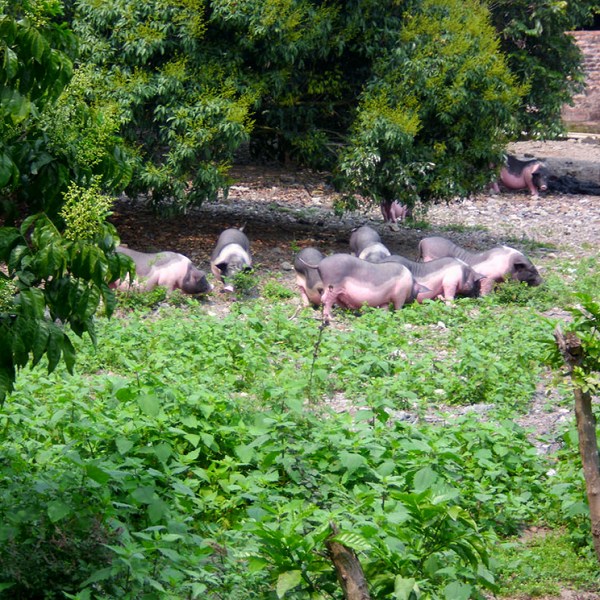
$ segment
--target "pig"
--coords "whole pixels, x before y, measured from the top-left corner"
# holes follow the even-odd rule
[[[204,294],[211,291],[212,286],[207,280],[204,272],[195,267],[189,258],[179,253],[167,251],[155,253],[143,253],[124,246],[117,246],[116,251],[131,258],[136,268],[136,277],[140,280],[137,285],[129,281],[117,281],[114,285],[117,289],[126,290],[135,287],[147,291],[161,285],[172,291],[178,289],[187,294]]]
[[[508,190],[519,190],[527,188],[530,192],[533,199],[539,197],[538,191],[546,191],[548,187],[549,172],[545,164],[541,160],[533,159],[522,160],[507,154],[505,163],[500,172],[499,182],[503,184]],[[498,181],[491,185],[494,192],[499,193]]]
[[[419,244],[419,258],[425,262],[444,257],[451,256],[462,260],[483,277],[480,283],[480,295],[486,295],[490,293],[496,282],[502,282],[507,276],[514,280],[525,282],[531,286],[539,286],[543,281],[536,268],[524,254],[517,250],[508,246],[496,247],[481,253],[472,253],[442,237],[429,237],[421,240]]]
[[[395,200],[393,201],[381,201],[380,207],[384,221],[394,223],[398,221],[402,222],[407,218],[412,217],[412,211],[407,205],[401,204]]]
[[[380,262],[394,262],[402,264],[410,270],[416,282],[425,288],[417,294],[416,301],[421,303],[426,299],[442,298],[448,300],[453,300],[456,295],[476,297],[479,293],[480,282],[484,277],[475,271],[460,259],[449,257],[440,258],[429,262],[415,262],[398,255],[393,255]]]
[[[403,265],[396,263],[372,263],[347,254],[334,254],[324,258],[316,265],[306,264],[310,268],[316,268],[323,283],[324,291],[322,297],[324,322],[329,322],[331,318],[331,310],[334,304],[347,308],[359,308],[365,304],[374,307],[387,307],[391,304],[397,309],[414,300],[421,289],[416,283],[410,271]]]
[[[325,256],[319,250],[310,247],[302,250],[298,253],[294,261],[294,268],[296,272],[296,282],[300,289],[303,306],[310,306],[308,305],[319,306],[321,303],[321,298],[324,290],[322,281],[316,267]]]
[[[389,250],[381,243],[381,239],[379,233],[371,227],[364,225],[354,230],[351,235],[349,242],[351,253],[361,259],[373,262],[377,262],[391,254]]]
[[[211,269],[216,278],[224,284],[224,290],[232,292],[234,287],[231,279],[236,273],[251,269],[252,265],[252,260],[250,252],[250,243],[248,238],[243,232],[243,228],[230,228],[223,231],[220,235],[211,256]]]

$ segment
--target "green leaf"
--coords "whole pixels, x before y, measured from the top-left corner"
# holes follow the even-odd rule
[[[18,172],[16,169],[16,166],[10,157],[4,153],[0,153],[0,188],[5,187]]]
[[[413,486],[414,491],[418,493],[425,491],[430,490],[436,482],[438,478],[437,474],[430,467],[426,467],[417,471],[414,477]]]
[[[361,455],[356,453],[352,453],[345,451],[341,451],[339,457],[340,461],[343,466],[347,471],[349,475],[356,471],[358,469],[366,464],[366,459]]]
[[[85,468],[86,474],[93,480],[102,485],[104,485],[110,481],[111,477],[108,473],[96,465],[92,465],[88,464]]]
[[[70,507],[66,504],[60,501],[54,501],[49,504],[47,509],[47,513],[51,521],[55,523],[61,520],[67,516],[72,512]]]
[[[394,586],[394,600],[410,600],[410,597],[413,591],[418,592],[418,587],[414,578],[404,578],[399,575],[395,577]]]
[[[172,453],[172,449],[169,443],[160,443],[152,447],[155,454],[160,461],[164,463],[170,457]]]
[[[168,511],[168,506],[163,501],[159,499],[154,499],[148,506],[148,514],[149,518],[152,523],[156,523],[160,522]]]
[[[456,581],[455,581],[445,586],[444,591],[444,597],[448,600],[469,600],[471,596],[472,586]]]
[[[147,416],[154,417],[158,415],[160,411],[160,405],[159,400],[156,396],[152,395],[145,394],[138,398],[138,403],[142,412]]]
[[[82,589],[83,588],[93,583],[106,580],[112,577],[113,573],[112,571],[112,567],[106,567],[108,568],[101,569],[95,572],[87,579],[81,584]]]
[[[363,551],[369,550],[372,546],[365,537],[359,534],[352,532],[342,532],[333,537],[332,539],[337,542],[358,552]]]
[[[133,448],[134,444],[131,440],[123,437],[116,438],[116,444],[118,452],[122,455],[126,454]]]
[[[239,445],[235,447],[235,452],[238,457],[243,463],[248,464],[251,462],[255,455],[254,449],[247,445]]]
[[[154,502],[155,487],[151,486],[140,486],[131,493],[131,496],[138,502],[144,504],[150,504]]]
[[[292,570],[279,574],[276,587],[277,598],[283,598],[288,591],[294,588],[299,585],[302,579],[302,574],[300,570]]]

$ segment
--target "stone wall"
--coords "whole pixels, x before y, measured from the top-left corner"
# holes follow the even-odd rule
[[[574,106],[563,106],[562,115],[563,119],[568,126],[587,125],[589,129],[595,129],[600,130],[600,31],[578,31],[572,33],[584,55],[584,68],[586,75],[587,86],[584,93],[574,96]]]

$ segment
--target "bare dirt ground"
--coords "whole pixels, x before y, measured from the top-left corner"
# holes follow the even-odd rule
[[[542,275],[551,270],[557,261],[576,264],[583,257],[600,257],[600,196],[545,195],[533,200],[527,192],[496,195],[483,194],[458,202],[432,206],[423,217],[428,224],[426,229],[384,224],[379,209],[335,215],[332,208],[337,194],[327,182],[326,174],[294,169],[244,165],[233,169],[232,176],[235,181],[227,197],[214,204],[206,204],[184,216],[167,218],[154,215],[143,202],[124,199],[117,203],[112,218],[124,243],[141,251],[174,250],[189,256],[198,266],[209,272],[210,255],[219,234],[224,228],[244,226],[251,243],[258,281],[273,278],[295,290],[292,264],[295,253],[303,247],[316,246],[324,253],[348,252],[348,242],[352,229],[366,223],[378,230],[391,252],[415,258],[419,239],[432,235],[443,235],[467,248],[479,251],[504,242],[523,250],[533,260]],[[552,173],[600,183],[600,136],[576,136],[567,140],[552,142],[521,142],[511,145],[508,151],[522,157],[532,156],[545,159]],[[547,382],[541,381],[529,413],[520,421],[535,432],[553,431],[572,416],[569,409],[557,407],[554,411],[548,411],[548,394],[553,394]],[[215,290],[205,302],[208,314],[222,315],[228,312],[232,299]],[[599,593],[565,590],[558,596],[541,600],[600,600]],[[342,398],[337,409],[351,409]],[[563,311],[557,307],[555,316],[565,316]],[[291,304],[299,305],[299,296]],[[553,449],[540,447],[541,452]]]

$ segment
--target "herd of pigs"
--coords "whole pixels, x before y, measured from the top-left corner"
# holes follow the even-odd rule
[[[419,263],[391,253],[381,240],[379,233],[366,224],[352,231],[349,242],[350,253],[336,253],[326,257],[315,247],[304,248],[295,257],[296,282],[304,305],[323,306],[324,321],[330,321],[333,305],[356,310],[365,304],[374,307],[388,307],[392,304],[397,310],[409,302],[438,298],[452,301],[457,296],[476,296],[489,294],[495,284],[509,278],[535,286],[543,282],[536,268],[522,252],[507,246],[501,246],[479,253],[472,253],[442,237],[426,237],[419,242]],[[147,290],[157,286],[163,286],[171,290],[178,289],[189,294],[206,294],[214,287],[207,281],[205,273],[194,266],[188,257],[174,252],[142,253],[120,246],[116,250],[130,257],[136,265],[137,287]],[[252,267],[249,239],[241,229],[230,228],[221,233],[211,256],[211,271],[227,291],[233,291],[235,274]],[[127,289],[131,282],[124,281],[117,284],[120,289]]]
[[[496,247],[480,253],[472,253],[441,237],[429,237],[420,241],[418,249],[419,262],[391,253],[382,242],[377,231],[366,225],[353,230],[349,242],[349,252],[324,256],[317,248],[304,248],[295,258],[296,281],[304,305],[323,306],[323,318],[329,321],[333,305],[354,309],[364,306],[400,308],[408,302],[439,298],[452,301],[456,296],[482,296],[490,293],[495,284],[509,278],[535,286],[543,282],[536,268],[522,252],[507,246]],[[136,282],[116,282],[115,287],[124,290],[132,287],[145,290],[160,286],[190,294],[206,294],[213,289],[204,272],[194,266],[189,258],[176,252],[143,253],[119,245],[117,251],[130,257],[136,266]],[[226,291],[232,291],[236,274],[252,267],[250,243],[242,229],[231,228],[221,232],[211,256],[211,271]],[[534,197],[547,189],[547,168],[537,159],[524,161],[508,155],[500,174],[500,183],[509,189],[528,189]],[[384,222],[395,222],[407,217],[407,208],[397,202],[381,205]],[[494,183],[494,191],[500,191]]]

